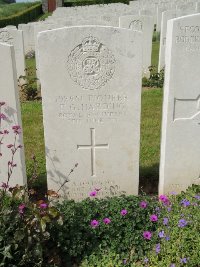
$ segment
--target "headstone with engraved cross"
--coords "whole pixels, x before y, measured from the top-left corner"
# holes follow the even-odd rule
[[[67,178],[67,174],[77,162],[78,166],[69,178],[69,182],[65,184],[60,191],[62,195],[70,199],[80,200],[88,197],[91,190],[100,189],[98,193],[99,197],[103,197],[123,194],[138,194],[140,112],[141,84],[142,65],[141,60],[141,32],[111,27],[95,26],[82,26],[57,29],[40,33],[38,41],[38,53],[43,105],[48,183],[48,188],[58,190]]]
[[[160,170],[159,193],[167,193],[171,191],[175,191],[179,192],[186,189],[191,184],[200,182],[199,176],[200,172],[200,100],[200,51],[200,14],[196,14],[175,19],[168,21],[166,44],[166,50],[165,63],[166,61],[163,113],[162,132],[161,155]]]

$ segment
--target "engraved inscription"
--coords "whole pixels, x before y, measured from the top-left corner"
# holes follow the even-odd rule
[[[95,190],[99,193],[97,193],[97,198],[102,198],[110,196],[115,196],[125,194],[126,192],[121,190],[120,185],[116,185],[116,181],[106,179],[106,180],[100,179],[102,178],[97,178],[93,177],[91,181],[73,182],[72,183],[71,182],[69,191],[66,192],[66,197],[69,199],[73,198],[71,199],[81,200],[88,197],[89,196],[89,192]]]
[[[91,144],[89,145],[77,145],[77,149],[86,149],[91,151],[91,176],[94,177],[96,176],[95,163],[96,153],[96,149],[107,149],[109,148],[108,144],[96,144],[95,137],[95,129],[93,128],[90,129],[91,140]]]
[[[175,40],[177,44],[185,44],[185,51],[188,52],[192,53],[195,52],[200,52],[200,26],[198,25],[181,25],[179,26],[180,32],[180,34],[176,36],[176,38]]]
[[[78,84],[84,89],[92,90],[101,88],[103,86],[111,79],[115,71],[115,59],[111,51],[95,37],[91,36],[91,35],[83,39],[82,43],[77,46],[73,49],[68,57],[67,64],[67,68],[70,76],[72,80]]]
[[[13,38],[7,30],[3,29],[4,30],[0,30],[0,42],[6,43],[9,44],[13,44]]]
[[[77,124],[97,123],[99,124],[115,122],[119,121],[121,119],[126,119],[127,117],[128,97],[124,94],[89,94],[87,95],[78,95],[62,96],[58,96],[55,101],[57,105],[58,113],[58,118],[66,120],[70,122],[70,123]]]
[[[176,99],[175,97],[174,104],[174,121],[181,120],[191,120],[196,123],[199,124],[200,124],[200,96],[199,96],[195,99]]]
[[[129,28],[133,30],[142,31],[143,27],[143,25],[142,21],[138,20],[135,20],[131,22],[129,26]]]

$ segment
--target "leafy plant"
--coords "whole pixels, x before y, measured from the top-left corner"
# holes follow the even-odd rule
[[[163,88],[164,82],[164,69],[162,69],[159,73],[156,71],[156,67],[155,66],[151,66],[150,68],[149,66],[149,70],[151,74],[150,73],[150,78],[148,78],[144,77],[142,80],[142,86],[145,87],[150,87]]]
[[[27,68],[26,71],[26,76],[20,76],[18,80],[18,85],[20,89],[22,95],[22,99],[25,100],[33,100],[37,99],[38,95],[37,82],[38,79],[34,76],[35,72],[32,68]]]

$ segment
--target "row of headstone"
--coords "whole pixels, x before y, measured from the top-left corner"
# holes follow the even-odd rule
[[[2,28],[0,30],[0,42],[3,43],[9,44],[14,46],[15,53],[15,57],[17,72],[17,77],[24,76],[25,74],[25,65],[24,48],[23,37],[23,33],[21,30],[17,30],[14,26],[8,26],[10,27]]]
[[[80,200],[88,196],[89,192],[94,189],[98,190],[101,197],[123,194],[138,194],[139,168],[140,114],[141,104],[142,52],[141,44],[142,34],[138,31],[114,27],[92,26],[61,28],[43,32],[39,34],[38,45],[38,53],[42,93],[48,187],[56,191],[62,186],[61,194],[70,199]],[[200,91],[200,14],[169,20],[168,25],[166,43],[166,61],[161,150],[159,190],[160,194],[184,190],[193,183],[200,183],[199,175],[200,171],[199,161],[200,149],[197,145],[199,136]],[[2,101],[8,103],[5,111],[8,118],[5,128],[9,130],[10,124],[21,124],[19,104],[17,93],[14,47],[6,44],[0,44],[0,84]],[[25,183],[25,169],[23,149],[20,153],[14,161],[19,166],[13,172],[13,176],[17,178],[12,183]],[[11,153],[8,147],[1,146],[2,159],[1,164],[1,177],[7,176],[7,162]],[[68,172],[78,162],[78,168],[72,174],[68,182],[62,187],[67,179]],[[4,144],[12,144],[12,140],[6,138]]]

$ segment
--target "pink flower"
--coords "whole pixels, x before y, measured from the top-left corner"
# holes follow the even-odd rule
[[[144,231],[143,233],[143,237],[148,240],[150,240],[152,236],[151,232],[149,231]]]
[[[91,196],[89,197],[95,197],[97,195],[97,191],[91,191],[89,195]]]
[[[16,125],[12,127],[13,130],[15,134],[19,134],[21,129],[22,128],[18,125]]]
[[[13,144],[9,144],[8,143],[7,148],[9,148],[13,147]]]
[[[111,222],[112,221],[108,218],[104,218],[103,221],[105,224],[110,224]]]
[[[150,220],[153,222],[156,222],[158,219],[157,215],[154,214],[150,216]]]
[[[18,208],[19,213],[22,214],[24,213],[25,205],[26,204],[20,204]]]
[[[146,208],[148,204],[146,203],[148,202],[143,201],[141,202],[140,203],[140,207],[142,208]]]
[[[49,205],[45,203],[41,203],[40,206],[41,209],[46,209],[48,206]]]
[[[5,103],[5,102],[0,102],[0,107],[6,104]]]
[[[120,213],[123,217],[124,216],[129,212],[125,209],[124,209],[123,210],[122,209]]]
[[[9,134],[9,131],[8,130],[4,130],[3,133],[5,134]]]
[[[160,195],[159,198],[160,201],[164,203],[170,202],[169,201],[168,197],[164,195]]]
[[[3,182],[2,183],[1,187],[5,189],[9,188],[9,185],[7,183]]]
[[[95,228],[99,226],[99,222],[96,220],[92,220],[90,223],[91,227],[94,228]]]
[[[6,120],[7,119],[6,115],[2,113],[0,113],[0,121],[1,119]]]

